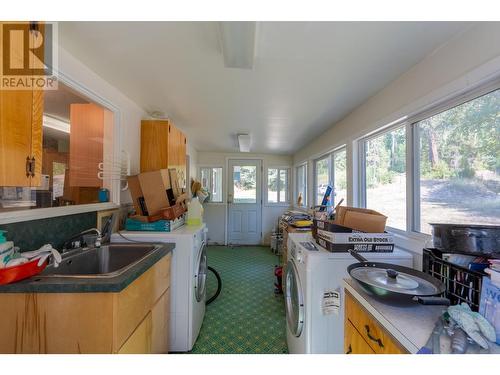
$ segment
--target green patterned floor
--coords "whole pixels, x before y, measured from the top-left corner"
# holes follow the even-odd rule
[[[208,264],[220,273],[222,280],[222,291],[218,298],[211,304],[207,306],[205,318],[198,338],[191,353],[204,354],[234,354],[253,353],[264,354],[268,353],[275,354],[287,353],[283,295],[274,295],[274,267],[278,262],[278,258],[266,247],[245,246],[239,247],[209,246],[208,251]],[[216,286],[215,277],[209,272],[207,296],[213,296]]]

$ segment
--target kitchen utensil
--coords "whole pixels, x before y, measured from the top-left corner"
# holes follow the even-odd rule
[[[431,223],[432,229],[432,235],[434,247],[454,253],[461,253],[477,255],[483,254],[486,255],[498,255],[500,258],[500,226],[490,225],[473,225],[449,224]]]
[[[370,294],[383,301],[402,305],[418,303],[426,305],[449,305],[449,299],[441,297],[435,297],[442,294],[445,290],[445,286],[440,281],[429,275],[411,268],[387,263],[371,262],[353,250],[349,250],[350,254],[360,262],[351,264],[347,269],[351,277],[355,280]]]

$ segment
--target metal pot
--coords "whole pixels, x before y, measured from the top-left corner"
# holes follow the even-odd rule
[[[350,254],[361,262],[352,264],[347,269],[350,276],[366,291],[378,299],[389,303],[401,305],[413,305],[417,302],[426,305],[450,305],[450,300],[439,296],[445,291],[445,287],[443,283],[437,279],[425,273],[410,268],[392,264],[376,262],[370,262],[358,253],[350,250]]]
[[[481,254],[500,254],[500,226],[488,225],[473,225],[447,224],[431,223],[433,230],[433,239],[434,247],[447,251],[458,253],[470,253],[474,255]]]

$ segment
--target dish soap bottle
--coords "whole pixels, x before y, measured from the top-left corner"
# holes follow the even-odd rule
[[[187,215],[187,225],[202,225],[203,208],[200,202],[199,201],[198,197],[195,197],[191,199],[191,200],[187,205],[188,210]]]
[[[14,252],[14,245],[13,241],[7,241],[5,237],[5,235],[6,231],[0,230],[0,268],[4,268],[6,263],[9,261]]]

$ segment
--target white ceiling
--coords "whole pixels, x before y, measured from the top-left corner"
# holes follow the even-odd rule
[[[287,154],[297,151],[389,83],[455,35],[469,27],[470,23],[450,22],[259,22],[257,29],[256,56],[253,70],[225,68],[218,37],[217,22],[61,22],[60,27],[60,39],[62,46],[147,111],[164,111],[185,132],[199,151],[238,151],[236,134],[248,132],[252,135],[252,152]]]

